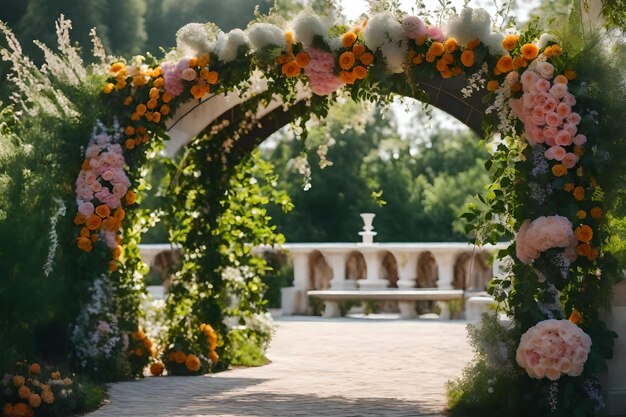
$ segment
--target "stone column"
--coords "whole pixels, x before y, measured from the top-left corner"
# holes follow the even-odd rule
[[[322,252],[333,272],[333,277],[330,283],[330,289],[335,290],[355,289],[355,285],[353,281],[347,279],[346,270],[347,252]]]
[[[381,257],[380,250],[374,248],[361,249],[367,268],[367,275],[365,280],[359,280],[358,283],[360,289],[382,289],[388,286],[388,281],[380,278]]]
[[[394,255],[396,259],[398,268],[398,280],[397,284],[399,289],[408,289],[415,288],[416,284],[417,265],[418,253],[416,252],[395,252]]]
[[[308,301],[307,292],[309,289],[309,260],[310,252],[293,252],[292,257],[294,278],[293,289],[284,291],[284,298],[281,300],[283,305],[283,315],[300,314],[307,314],[308,306]]]
[[[439,289],[453,289],[454,271],[454,263],[456,259],[457,253],[454,249],[440,249],[438,250],[430,250],[437,264],[438,270],[438,281],[437,285]]]

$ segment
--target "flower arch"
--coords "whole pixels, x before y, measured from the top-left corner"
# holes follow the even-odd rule
[[[141,172],[150,156],[165,149],[173,156],[183,144],[188,151],[180,163],[168,202],[174,207],[170,216],[179,229],[171,236],[183,249],[184,263],[176,278],[167,304],[171,325],[163,360],[171,373],[202,373],[225,364],[233,349],[224,313],[234,290],[238,298],[237,311],[263,312],[262,294],[249,289],[258,284],[251,269],[230,270],[241,265],[239,258],[251,257],[249,246],[232,243],[245,224],[245,215],[228,227],[229,239],[217,233],[225,195],[232,191],[234,170],[265,136],[290,122],[297,123],[305,136],[306,122],[312,113],[324,118],[330,104],[340,92],[357,101],[389,102],[394,94],[417,98],[447,111],[485,138],[498,132],[492,155],[486,166],[493,178],[488,194],[463,214],[476,243],[515,237],[515,242],[498,256],[512,258],[511,274],[493,281],[490,291],[511,320],[510,328],[495,321],[485,323],[483,334],[476,337],[479,354],[464,377],[449,386],[453,409],[486,414],[496,409],[516,416],[531,409],[541,415],[595,415],[602,406],[598,379],[612,353],[614,335],[602,322],[600,312],[608,303],[611,285],[622,277],[611,243],[611,220],[622,215],[620,181],[626,169],[616,157],[625,145],[624,134],[610,119],[623,85],[614,86],[599,74],[611,67],[597,43],[581,42],[581,33],[562,32],[560,36],[546,34],[533,24],[521,33],[493,34],[487,12],[464,7],[459,16],[451,16],[446,31],[417,17],[388,12],[377,13],[353,26],[342,26],[307,11],[280,27],[270,18],[260,18],[244,31],[237,29],[225,34],[212,25],[190,24],[178,31],[176,48],[160,60],[150,56],[102,62],[94,74],[109,112],[101,116],[84,151],[84,158],[76,180],[75,247],[80,256],[93,262],[100,281],[110,281],[135,344],[146,340],[136,325],[138,287],[143,266],[136,246],[151,220],[139,207],[143,185]],[[491,396],[494,384],[511,390],[495,400]],[[580,17],[574,9],[572,31]],[[492,346],[500,347],[500,355],[490,354]]]

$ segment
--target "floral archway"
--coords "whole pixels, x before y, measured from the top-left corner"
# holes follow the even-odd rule
[[[241,243],[242,230],[258,228],[260,223],[247,223],[245,212],[225,219],[225,195],[236,193],[246,174],[233,175],[261,139],[290,121],[298,125],[303,137],[310,114],[323,118],[339,93],[358,101],[390,102],[394,94],[414,97],[441,107],[492,141],[493,152],[486,166],[492,177],[489,193],[463,214],[476,243],[514,237],[514,242],[498,256],[513,259],[509,276],[493,281],[490,291],[510,320],[508,327],[495,319],[487,320],[475,334],[478,355],[463,377],[449,386],[452,409],[466,412],[491,413],[495,410],[514,415],[531,410],[540,415],[595,415],[602,406],[598,377],[611,355],[615,334],[602,323],[601,308],[609,304],[611,286],[622,278],[610,223],[621,216],[623,164],[618,158],[626,143],[623,132],[611,118],[617,113],[624,84],[615,85],[604,74],[613,70],[599,39],[591,35],[588,41],[576,29],[580,16],[575,8],[568,27],[549,35],[533,24],[521,33],[493,33],[487,12],[464,7],[459,16],[452,16],[445,31],[414,16],[382,11],[348,27],[306,11],[281,26],[272,16],[260,18],[246,29],[224,33],[211,24],[190,24],[178,31],[177,47],[162,59],[135,57],[128,61],[107,56],[95,45],[101,62],[91,68],[92,74],[78,74],[78,84],[96,83],[104,114],[98,114],[91,138],[85,138],[83,158],[76,174],[73,242],[77,266],[90,264],[91,295],[74,326],[73,351],[79,366],[102,368],[109,358],[103,349],[93,349],[85,343],[103,316],[114,316],[115,331],[121,341],[109,350],[125,350],[133,373],[137,373],[158,354],[170,374],[198,374],[225,367],[234,354],[234,337],[245,337],[259,345],[268,341],[256,333],[234,336],[227,322],[250,320],[264,313],[259,276],[266,268],[251,252],[251,245],[277,242],[265,217],[259,221],[266,233]],[[143,169],[150,157],[165,148],[168,137],[193,110],[204,120],[192,134],[183,159],[172,164],[176,179],[170,186],[172,241],[182,247],[183,261],[168,298],[169,328],[164,348],[159,352],[138,326],[142,263],[137,248],[142,233],[155,219],[140,209]],[[60,20],[60,32],[66,36],[70,23]],[[61,50],[70,59],[73,49]],[[159,361],[153,373],[163,371]]]

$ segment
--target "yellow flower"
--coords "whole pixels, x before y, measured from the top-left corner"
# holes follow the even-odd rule
[[[110,72],[114,74],[116,74],[121,71],[126,69],[126,67],[124,63],[120,62],[115,62],[117,63],[112,64],[110,68]]]
[[[105,84],[102,90],[104,94],[110,94],[113,90],[115,86],[113,83],[109,83]]]

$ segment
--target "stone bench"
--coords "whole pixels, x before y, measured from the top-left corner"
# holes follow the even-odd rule
[[[439,301],[441,310],[440,318],[449,318],[450,314],[449,302],[456,300],[463,300],[464,296],[464,290],[449,290],[433,288],[417,289],[391,289],[369,290],[312,290],[307,292],[308,296],[317,298],[323,300],[325,305],[324,317],[341,317],[341,312],[339,306],[340,301],[354,300],[363,301],[397,301],[399,306],[401,318],[405,319],[418,317],[415,307],[415,301]]]

